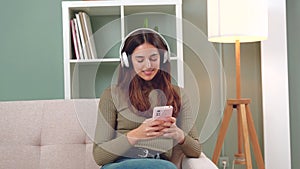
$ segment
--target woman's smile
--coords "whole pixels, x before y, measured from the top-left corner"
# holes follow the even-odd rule
[[[154,73],[154,69],[148,69],[143,71],[142,72],[147,76],[149,76],[153,74]]]

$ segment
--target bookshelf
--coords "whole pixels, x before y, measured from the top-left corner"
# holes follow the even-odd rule
[[[115,78],[115,73],[119,65],[120,60],[118,52],[122,40],[128,33],[137,28],[145,26],[146,19],[148,28],[158,28],[158,30],[165,38],[168,42],[173,54],[171,58],[172,74],[175,83],[180,86],[184,86],[183,65],[182,23],[182,0],[123,0],[105,0],[103,1],[62,1],[62,8],[63,35],[64,87],[64,95],[65,99],[87,98],[98,98],[104,89],[108,87]],[[79,12],[85,12],[90,18],[94,41],[97,54],[96,58],[82,59],[76,58],[72,41],[72,32],[70,24],[70,20]]]

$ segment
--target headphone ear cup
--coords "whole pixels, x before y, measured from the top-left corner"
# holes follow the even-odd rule
[[[164,54],[164,58],[163,63],[166,63],[167,61],[170,62],[170,55],[168,51],[165,51]]]
[[[121,56],[121,66],[123,67],[126,66],[124,67],[129,67],[129,63],[128,58],[126,52],[123,52]]]

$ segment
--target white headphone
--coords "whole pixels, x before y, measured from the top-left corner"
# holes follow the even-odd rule
[[[164,56],[163,63],[170,62],[170,49],[168,44],[164,37],[159,33],[157,32],[152,29],[148,28],[140,28],[136,29],[128,34],[124,39],[121,44],[119,50],[121,65],[121,67],[125,67],[124,66],[128,68],[129,66],[128,56],[127,56],[126,52],[121,53],[123,48],[125,44],[126,39],[136,32],[140,30],[144,30],[152,33],[156,33],[163,41],[164,45],[166,45],[167,49],[167,51],[165,51]]]

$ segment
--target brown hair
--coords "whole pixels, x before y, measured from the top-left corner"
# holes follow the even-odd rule
[[[157,103],[161,105],[172,105],[174,109],[173,110],[173,116],[177,117],[181,107],[181,99],[179,95],[176,91],[171,83],[170,66],[170,62],[163,63],[164,52],[168,50],[168,48],[160,35],[153,31],[140,29],[135,32],[125,39],[124,46],[120,53],[126,52],[130,67],[120,67],[119,71],[118,84],[117,84],[122,90],[128,94],[129,98],[128,102],[139,111],[142,112],[149,110],[151,106],[149,99],[149,95],[152,90],[158,89],[162,91],[164,95],[165,99],[159,96]],[[138,76],[135,72],[132,65],[131,57],[130,57],[136,47],[137,47],[147,42],[159,49],[161,65],[155,77],[150,81],[146,81]]]

